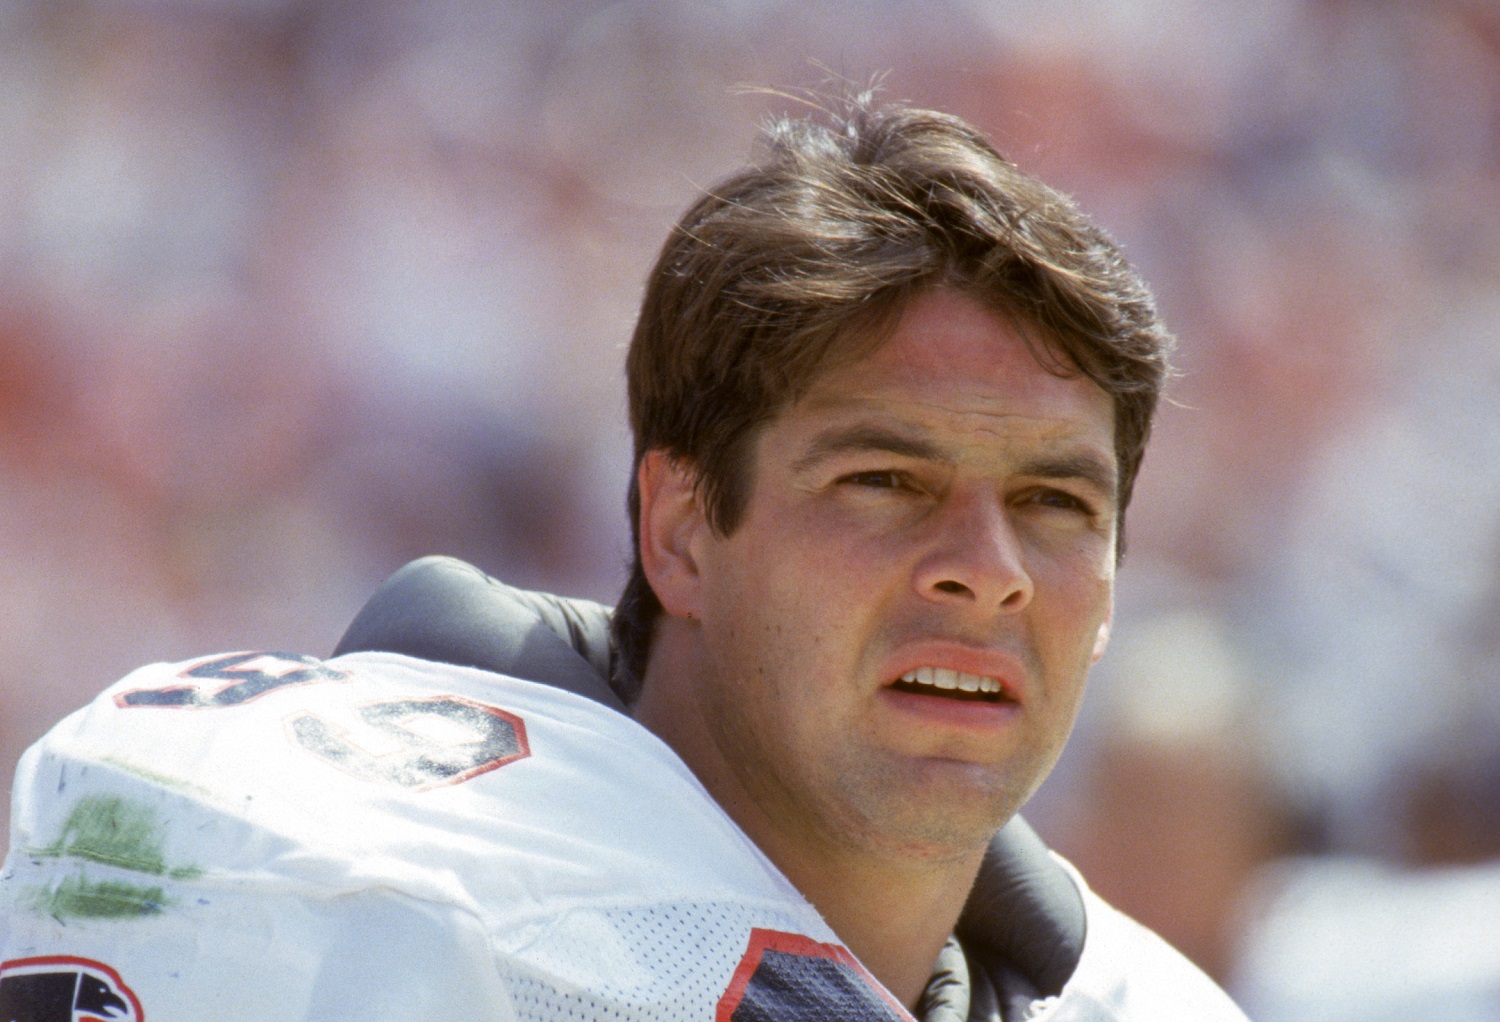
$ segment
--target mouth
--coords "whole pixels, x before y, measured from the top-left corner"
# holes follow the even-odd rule
[[[890,685],[894,690],[905,693],[968,702],[1000,703],[1013,701],[1006,694],[1000,681],[995,678],[940,667],[922,666],[907,672]]]

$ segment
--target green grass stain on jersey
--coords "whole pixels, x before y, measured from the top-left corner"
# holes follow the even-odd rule
[[[162,849],[164,828],[153,808],[113,795],[91,795],[80,799],[71,810],[59,836],[52,845],[27,850],[32,856],[80,859],[135,872],[178,879],[192,879],[203,872],[195,867],[167,867]]]
[[[39,914],[49,915],[61,921],[72,919],[125,919],[157,914],[171,903],[161,887],[136,885],[115,881],[93,881],[82,875],[68,877],[54,888],[34,887],[28,891],[29,907]]]
[[[174,879],[191,879],[203,873],[197,867],[171,867],[166,862],[163,849],[166,829],[154,807],[114,795],[87,795],[73,805],[56,840],[49,845],[29,848],[23,853],[35,858],[67,859],[80,863],[78,871],[54,883],[29,888],[26,897],[31,910],[60,919],[127,919],[156,914],[173,904],[162,886],[113,878],[92,878],[82,864],[91,863],[127,872]]]

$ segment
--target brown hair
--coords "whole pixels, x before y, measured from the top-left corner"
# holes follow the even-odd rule
[[[767,156],[702,195],[672,230],[651,273],[626,363],[636,469],[647,451],[659,449],[692,465],[709,523],[723,535],[735,530],[749,498],[751,453],[761,427],[800,396],[832,359],[856,357],[882,338],[914,296],[938,286],[953,287],[1029,330],[1060,373],[1082,372],[1114,398],[1121,526],[1167,369],[1171,338],[1157,315],[1152,297],[1111,240],[1065,197],[1014,167],[976,130],[956,117],[917,108],[874,108],[863,95],[826,121],[787,118],[770,125]],[[628,499],[636,554],[611,626],[617,648],[612,683],[628,704],[640,691],[655,622],[663,610],[642,571],[639,555],[639,492],[633,475]]]

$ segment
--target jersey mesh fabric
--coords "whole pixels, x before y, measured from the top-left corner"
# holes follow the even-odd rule
[[[728,901],[653,905],[631,910],[571,913],[550,927],[543,938],[502,958],[497,963],[521,1020],[585,1019],[680,1022],[716,1017],[730,1022],[778,1022],[806,1018],[868,1022],[892,1022],[910,1017],[887,1002],[872,979],[838,946],[815,942],[794,931],[800,920]],[[766,929],[768,922],[787,929]]]
[[[751,928],[742,908],[722,903],[665,905],[596,914],[574,914],[549,930],[545,938],[516,956],[507,956],[497,964],[512,993],[519,1019],[546,1020],[568,1018],[612,1020],[660,1019],[664,1022],[686,1022],[704,1017],[704,1005],[716,1003],[736,965],[735,946]]]

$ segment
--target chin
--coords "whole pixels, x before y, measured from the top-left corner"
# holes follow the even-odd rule
[[[894,806],[887,803],[861,814],[857,825],[862,844],[878,854],[898,856],[908,861],[936,863],[963,860],[982,853],[995,833],[1019,810],[1024,798],[1008,790],[989,790],[939,793],[928,791]]]
[[[970,861],[983,853],[993,835],[1005,823],[1004,818],[977,824],[967,821],[960,824],[950,820],[907,821],[898,826],[887,825],[867,831],[863,843],[868,850],[884,858],[894,858],[910,865],[943,865]]]

